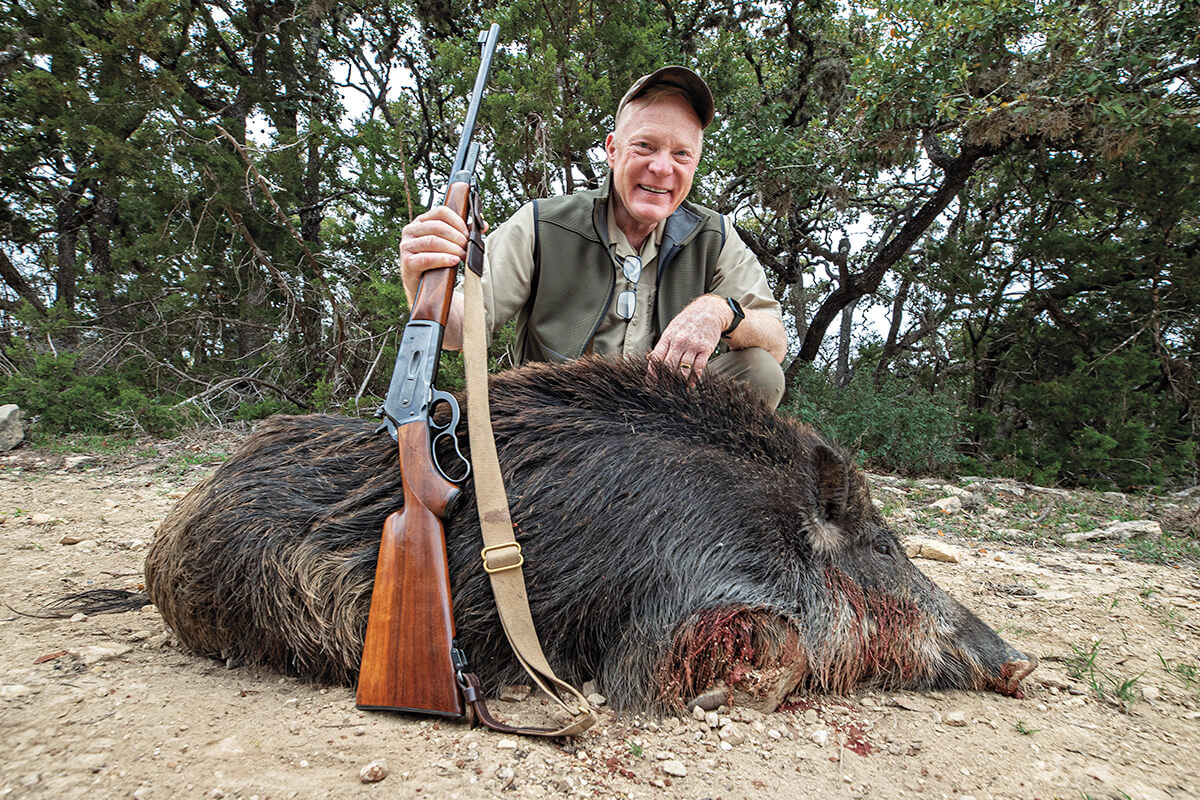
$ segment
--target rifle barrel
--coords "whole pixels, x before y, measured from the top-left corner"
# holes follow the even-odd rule
[[[484,41],[480,64],[455,158],[451,172],[452,176],[464,169],[467,161],[468,150],[475,126],[479,108],[490,71],[492,59],[497,45],[499,34],[499,24],[493,23],[490,27]]]

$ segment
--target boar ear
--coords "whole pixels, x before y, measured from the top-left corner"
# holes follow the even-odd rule
[[[848,474],[842,457],[832,448],[822,443],[816,449],[814,455],[814,467],[816,475],[816,506],[807,526],[811,546],[817,552],[831,554],[841,546],[845,536],[840,525],[844,518],[848,496]]]
[[[839,523],[844,517],[849,495],[848,472],[842,456],[835,449],[823,444],[817,448],[815,456],[817,475],[817,491],[820,517],[825,521]]]

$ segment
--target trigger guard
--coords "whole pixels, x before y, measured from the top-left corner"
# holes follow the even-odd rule
[[[470,477],[472,471],[470,462],[462,453],[455,433],[460,421],[460,407],[454,396],[450,393],[435,389],[431,393],[429,421],[429,429],[433,433],[430,438],[430,450],[432,463],[441,477],[450,483],[458,485]],[[461,475],[452,477],[438,460],[436,445],[439,439],[446,436],[450,437],[455,453],[465,469]],[[436,404],[445,402],[450,407],[451,415],[446,425],[435,425],[432,412]]]

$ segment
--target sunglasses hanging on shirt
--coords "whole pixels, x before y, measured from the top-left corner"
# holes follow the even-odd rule
[[[636,287],[642,271],[642,260],[636,256],[627,256],[623,263],[622,272],[628,283],[632,284],[633,288],[627,288],[618,294],[617,303],[617,313],[620,318],[627,321],[632,319],[636,306]]]

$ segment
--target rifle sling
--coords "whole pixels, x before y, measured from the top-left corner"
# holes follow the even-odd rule
[[[488,396],[486,327],[480,274],[482,270],[482,245],[476,196],[472,196],[472,232],[464,288],[463,349],[467,389],[468,425],[473,477],[482,532],[484,568],[488,572],[503,628],[518,660],[540,688],[572,716],[572,720],[560,729],[517,728],[496,722],[482,705],[483,695],[473,675],[462,675],[464,698],[471,704],[482,724],[499,731],[536,736],[567,736],[580,734],[597,723],[597,716],[581,692],[555,675],[544,654],[532,619],[521,565],[523,561],[516,539],[498,459],[491,422]]]

